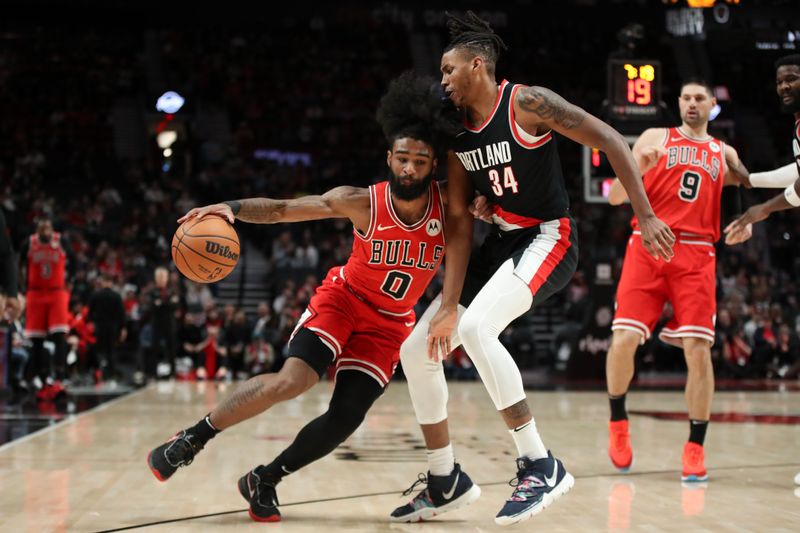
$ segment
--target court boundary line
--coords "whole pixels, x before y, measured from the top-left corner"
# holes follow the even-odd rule
[[[153,385],[148,385],[137,390],[127,393],[77,414],[69,415],[54,424],[46,426],[24,436],[1,445],[0,446],[0,453],[13,446],[20,443],[26,442],[31,439],[45,434],[56,429],[70,424],[86,415],[99,412],[110,406],[148,390]]]
[[[180,522],[247,512],[248,508],[226,511],[184,517],[168,519],[110,529],[99,530],[92,533],[113,533]],[[293,502],[279,505],[278,507],[289,507],[310,504],[346,500],[352,500],[377,496],[397,495],[403,492],[395,490],[380,492],[358,494]],[[576,479],[590,479],[606,477],[616,477],[623,478],[635,476],[666,474],[678,474],[681,470],[671,470],[657,470],[637,472],[617,472],[590,474],[575,476]],[[777,464],[749,465],[735,465],[712,468],[713,472],[728,470],[763,468],[771,468],[800,467],[800,463],[781,463]],[[507,481],[479,483],[478,486],[487,486],[508,485]],[[703,486],[706,482],[698,484]]]

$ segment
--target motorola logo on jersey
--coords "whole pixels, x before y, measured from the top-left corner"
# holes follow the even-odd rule
[[[237,261],[239,257],[239,254],[232,252],[229,246],[221,246],[218,242],[206,241],[206,245],[205,248],[206,252],[213,254],[218,255],[226,259]]]
[[[506,141],[490,144],[483,147],[466,152],[455,152],[467,171],[476,171],[502,164],[510,163],[512,159],[510,142]]]
[[[704,148],[684,146],[669,146],[667,155],[666,170],[678,165],[691,165],[701,168],[711,175],[712,179],[716,180],[721,170],[721,158],[710,156],[708,151]],[[698,150],[701,156],[698,159]]]
[[[426,227],[426,231],[429,236],[435,236],[442,232],[442,224],[440,220],[436,219],[432,219],[428,221]]]
[[[428,250],[428,243],[424,242],[416,243],[418,253],[411,252],[412,240],[388,240],[372,239],[371,244],[371,252],[369,264],[380,264],[390,266],[397,266],[413,267],[423,270],[435,270],[444,252],[444,247],[440,245],[434,245],[432,250]],[[438,221],[434,219],[429,222]]]

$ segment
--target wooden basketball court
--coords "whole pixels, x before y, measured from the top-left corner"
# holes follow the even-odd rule
[[[685,410],[682,392],[636,392],[629,394],[629,409],[644,413],[630,417],[635,460],[631,474],[617,474],[606,456],[607,401],[604,392],[533,392],[528,394],[543,438],[577,479],[574,489],[561,500],[530,521],[506,529],[495,525],[492,519],[512,490],[506,483],[515,475],[513,443],[480,383],[450,383],[451,428],[457,460],[484,492],[474,505],[421,524],[389,524],[390,511],[410,498],[401,494],[426,467],[422,440],[414,419],[405,382],[395,382],[374,407],[363,426],[335,453],[285,479],[278,489],[284,521],[273,524],[252,523],[236,487],[237,478],[257,464],[269,461],[289,443],[301,425],[325,410],[333,384],[322,383],[297,400],[281,405],[216,437],[188,468],[180,469],[168,483],[158,483],[145,464],[146,452],[209,411],[233,384],[158,383],[0,448],[0,530],[9,532],[142,530],[161,531],[412,531],[416,532],[521,530],[560,531],[646,530],[654,531],[800,531],[800,492],[792,482],[800,467],[800,392],[718,392],[713,411],[731,421],[712,423],[706,443],[709,483],[688,489],[680,483],[681,448],[688,432],[686,420],[669,420],[669,413]]]

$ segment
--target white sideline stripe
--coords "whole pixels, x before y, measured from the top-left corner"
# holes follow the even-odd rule
[[[547,221],[539,224],[540,232],[533,240],[523,253],[520,261],[514,270],[515,274],[522,279],[525,283],[530,284],[533,279],[542,266],[544,262],[550,255],[563,236],[560,231],[561,219]]]
[[[333,354],[337,355],[341,353],[342,349],[339,343],[334,336],[326,331],[316,327],[304,326],[306,329],[310,330],[319,334],[320,338],[323,336],[330,342],[335,345],[336,349]]]
[[[381,368],[374,364],[370,362],[359,359],[351,358],[342,358],[339,360],[342,364],[339,366],[346,366],[346,363],[350,362],[359,363],[367,366],[371,368],[378,376],[382,377],[385,383],[389,381],[389,379],[384,373]]]
[[[617,318],[613,320],[612,325],[625,324],[635,326],[641,329],[646,332],[648,339],[651,333],[648,327],[643,323],[639,321],[633,319],[625,318]]]
[[[0,452],[15,445],[45,434],[55,429],[63,427],[72,423],[86,415],[96,413],[103,410],[112,405],[132,397],[145,391],[156,385],[154,384],[121,396],[101,404],[88,410],[75,415],[70,415],[61,421],[40,429],[13,441],[0,445]]]

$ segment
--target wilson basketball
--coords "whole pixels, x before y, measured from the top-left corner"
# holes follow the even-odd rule
[[[231,224],[221,217],[210,215],[200,219],[192,218],[184,222],[176,231],[172,241],[172,258],[178,269],[183,275],[193,281],[201,283],[211,283],[219,281],[232,272],[238,261],[240,253],[240,245],[237,233]]]

